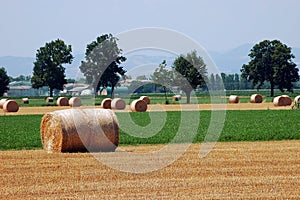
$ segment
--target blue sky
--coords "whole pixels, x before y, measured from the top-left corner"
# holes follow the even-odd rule
[[[169,0],[112,0],[108,1],[98,0],[23,0],[0,0],[1,4],[0,9],[0,57],[9,55],[34,57],[37,49],[47,42],[58,38],[63,39],[66,43],[71,44],[75,53],[83,53],[87,44],[103,33],[110,33],[115,34],[135,28],[152,27],[161,27],[176,30],[192,38],[209,51],[225,51],[246,43],[256,43],[264,39],[278,39],[292,47],[300,47],[300,27],[298,21],[300,17],[300,0],[294,0],[187,0],[183,1]]]

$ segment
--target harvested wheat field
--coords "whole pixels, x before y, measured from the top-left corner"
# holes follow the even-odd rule
[[[207,157],[200,159],[198,155],[200,148],[200,144],[193,144],[181,158],[170,165],[160,170],[144,174],[136,174],[121,172],[110,168],[102,164],[89,153],[71,154],[48,154],[43,150],[21,151],[0,151],[1,162],[0,167],[0,199],[103,199],[107,198],[114,199],[241,199],[298,199],[300,195],[300,141],[279,141],[277,142],[252,142],[218,143],[213,150]],[[114,155],[120,165],[125,165],[122,162],[124,150],[139,153],[143,153],[156,150],[163,146],[141,146],[119,147]]]

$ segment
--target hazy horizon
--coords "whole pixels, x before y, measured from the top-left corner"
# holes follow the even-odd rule
[[[29,0],[25,1],[11,0],[2,0],[0,10],[0,24],[1,28],[0,47],[0,56],[12,56],[35,57],[36,51],[47,42],[59,38],[72,45],[74,54],[84,52],[87,44],[94,40],[102,34],[107,33],[118,34],[122,32],[138,28],[149,27],[159,27],[180,32],[193,39],[207,50],[220,52],[231,49],[247,43],[256,43],[265,39],[278,39],[291,47],[300,47],[300,29],[298,25],[300,1],[296,0],[288,0],[284,1],[278,0],[247,0],[243,1],[235,0],[222,1],[214,0],[206,0],[176,1],[166,0],[162,1],[156,0],[140,0],[124,1],[120,0],[106,1],[91,0],[87,1],[71,0],[57,0],[47,1]]]

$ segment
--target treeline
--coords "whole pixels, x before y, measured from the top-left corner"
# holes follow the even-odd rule
[[[211,74],[208,78],[207,84],[207,88],[211,90],[219,90],[223,89],[230,90],[238,90],[257,89],[270,89],[271,87],[270,83],[266,82],[259,88],[252,83],[252,81],[249,81],[244,78],[242,78],[240,74],[234,73],[236,74],[228,74],[222,73],[220,74]],[[294,82],[294,88],[296,89],[300,88],[300,82],[296,82],[295,84]]]

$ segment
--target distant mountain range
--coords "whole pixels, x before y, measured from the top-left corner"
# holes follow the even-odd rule
[[[226,73],[226,74],[239,73],[242,65],[249,62],[249,58],[248,55],[250,50],[253,46],[253,44],[245,44],[236,48],[223,52],[208,51],[208,53],[220,71]],[[154,70],[163,60],[167,61],[168,66],[171,66],[176,57],[176,56],[170,54],[166,55],[138,54],[126,55],[127,60],[124,64],[124,68],[129,72],[127,74],[133,77],[140,75],[147,75],[152,74]],[[0,67],[4,67],[7,71],[9,76],[16,77],[20,75],[32,75],[34,58],[30,57],[4,56],[0,58]],[[82,76],[79,69],[82,60],[84,60],[84,54],[76,54],[73,61],[71,65],[65,65],[66,69],[66,74],[68,78],[73,78],[75,79]],[[293,53],[295,56],[294,62],[300,67],[300,48],[293,48]]]

